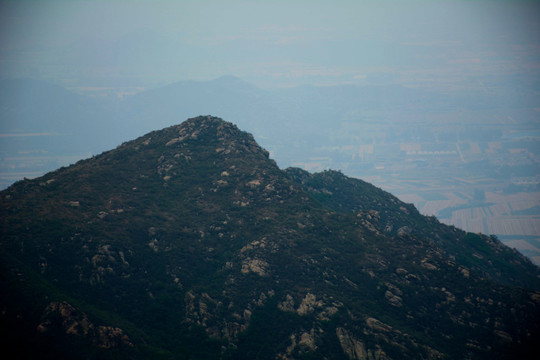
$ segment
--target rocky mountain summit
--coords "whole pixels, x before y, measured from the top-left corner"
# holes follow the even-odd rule
[[[457,359],[537,358],[536,341],[540,339],[540,271],[530,261],[493,237],[467,233],[419,214],[414,207],[369,184],[334,171],[312,174],[296,168],[281,170],[251,135],[218,118],[203,115],[125,143],[117,148],[36,179],[21,181],[0,193],[1,253],[0,299],[3,347],[41,358],[134,359]]]

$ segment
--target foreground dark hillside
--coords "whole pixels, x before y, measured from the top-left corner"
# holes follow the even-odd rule
[[[496,238],[465,233],[419,214],[414,207],[369,184],[332,171],[312,175],[299,169],[280,170],[249,134],[218,118],[200,117],[135,139],[100,155],[36,179],[18,182],[0,194],[1,244],[1,292],[3,347],[42,358],[219,359],[455,359],[534,358],[540,325],[540,271],[524,257],[501,244]]]

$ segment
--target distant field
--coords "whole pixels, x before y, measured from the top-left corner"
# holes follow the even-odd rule
[[[448,200],[429,200],[434,198],[431,193],[422,194],[405,194],[398,196],[404,201],[414,203],[422,214],[431,215],[444,214],[449,216],[439,217],[442,222],[473,232],[478,232],[497,235],[504,243],[511,247],[515,248],[531,258],[536,263],[540,265],[540,192],[509,194],[498,192],[486,192],[484,205],[472,205],[458,193],[443,193]]]

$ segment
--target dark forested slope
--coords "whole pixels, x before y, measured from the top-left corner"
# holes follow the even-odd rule
[[[533,358],[540,317],[540,272],[526,258],[501,244],[496,238],[466,233],[419,214],[414,207],[369,184],[332,171],[312,175],[299,169],[280,170],[251,136],[222,119],[206,116],[187,120],[181,124],[150,133],[107,152],[33,180],[21,181],[0,193],[1,244],[1,294],[3,346],[46,358],[61,356],[69,358],[300,359],[376,359]]]

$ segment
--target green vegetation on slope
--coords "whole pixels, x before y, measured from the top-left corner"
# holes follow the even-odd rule
[[[537,339],[540,294],[539,270],[524,257],[502,245],[496,238],[466,233],[439,223],[435,218],[421,216],[414,207],[369,184],[334,171],[312,174],[296,169],[280,170],[250,135],[217,118],[199,117],[126,143],[113,150],[36,179],[19,182],[0,194],[0,214],[3,266],[2,297],[4,332],[15,331],[22,344],[39,342],[59,356],[76,358],[80,349],[87,358],[229,359],[318,358],[340,359],[495,358],[526,348]],[[19,314],[30,314],[19,321]]]

